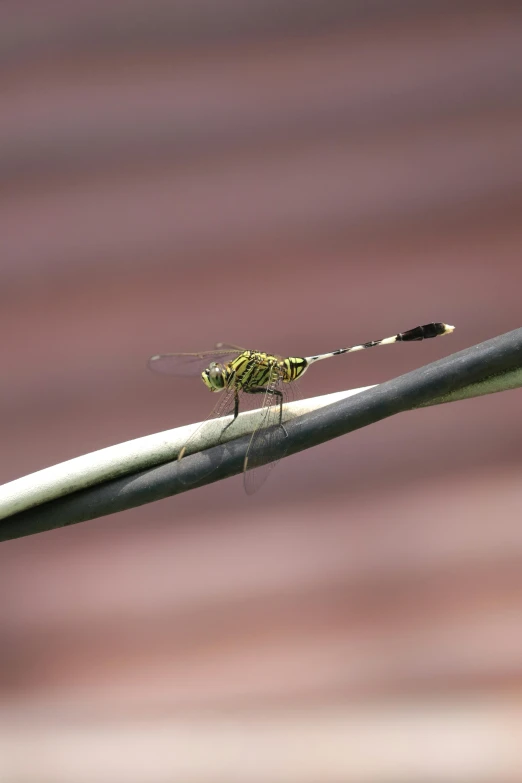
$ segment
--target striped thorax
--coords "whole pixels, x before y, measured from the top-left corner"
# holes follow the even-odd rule
[[[290,357],[285,359],[263,352],[246,350],[227,363],[211,362],[201,375],[203,382],[210,391],[217,392],[230,388],[234,388],[246,392],[265,387],[277,381],[288,383],[292,382],[302,375],[308,364],[305,358],[294,358]]]

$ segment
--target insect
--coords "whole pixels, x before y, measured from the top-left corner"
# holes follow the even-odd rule
[[[331,352],[307,357],[281,357],[276,355],[220,343],[212,350],[195,353],[174,353],[152,356],[149,360],[149,367],[156,372],[178,375],[200,375],[205,386],[213,393],[223,392],[223,396],[207,418],[211,419],[233,412],[233,422],[237,417],[246,395],[259,395],[261,412],[259,422],[251,436],[244,462],[244,483],[247,494],[252,494],[261,486],[270,471],[285,452],[281,435],[286,435],[283,419],[283,405],[294,396],[291,391],[295,386],[295,381],[300,378],[313,363],[339,355],[393,343],[418,341],[451,333],[455,327],[439,322],[432,322],[389,337],[335,350]],[[188,441],[178,454],[178,460],[182,459],[187,450]]]

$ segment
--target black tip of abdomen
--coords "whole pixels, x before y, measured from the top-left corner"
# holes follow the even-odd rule
[[[413,341],[433,338],[445,334],[448,330],[446,324],[439,322],[434,322],[416,327],[398,335],[398,341]]]

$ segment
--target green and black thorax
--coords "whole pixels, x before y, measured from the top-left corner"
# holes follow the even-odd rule
[[[248,393],[261,388],[265,388],[280,382],[289,383],[300,377],[308,366],[307,360],[303,358],[292,357],[284,358],[258,351],[245,350],[229,362],[224,364],[213,362],[202,373],[202,378],[207,388],[215,392],[230,388],[235,388]]]

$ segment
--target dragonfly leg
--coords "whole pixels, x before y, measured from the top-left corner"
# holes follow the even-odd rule
[[[231,426],[239,415],[239,395],[238,390],[236,387],[234,390],[234,407],[233,418],[224,428],[223,432]]]
[[[254,394],[265,393],[271,394],[277,396],[279,399],[279,425],[283,429],[285,436],[289,436],[288,435],[287,431],[282,422],[283,402],[283,395],[281,391],[277,389],[272,389],[268,387],[255,387],[248,389],[248,393]]]

